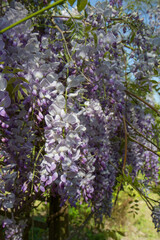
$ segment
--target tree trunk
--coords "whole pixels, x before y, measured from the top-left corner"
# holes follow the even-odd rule
[[[68,228],[68,209],[66,206],[60,207],[60,198],[59,196],[55,197],[52,197],[51,195],[50,200],[49,218],[49,240],[64,240],[68,237],[69,233]]]
[[[25,216],[27,220],[27,225],[25,229],[24,228],[23,236],[23,240],[29,240],[29,232],[31,227],[31,223],[30,212],[31,211],[29,207],[29,210],[26,214]]]
[[[4,231],[2,227],[0,229],[0,240],[5,240],[4,233]]]
[[[29,240],[29,230],[31,229],[27,228],[24,230],[23,239],[24,240]]]

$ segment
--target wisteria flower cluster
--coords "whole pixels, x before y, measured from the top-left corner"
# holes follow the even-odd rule
[[[158,206],[154,206],[152,212],[151,217],[152,215],[152,220],[154,224],[156,229],[157,229],[157,233],[158,232],[160,231],[160,219],[159,221],[160,217],[160,211],[159,204]]]
[[[0,205],[7,215],[8,211],[14,212],[15,219],[5,219],[3,226],[6,230],[6,239],[13,239],[12,235],[19,234],[19,239],[23,239],[22,226],[21,221],[26,220],[27,213],[25,209],[31,209],[33,200],[48,193],[54,196],[60,195],[62,205],[67,201],[73,206],[82,199],[91,205],[96,217],[100,217],[104,214],[110,215],[112,207],[112,197],[117,177],[128,164],[132,166],[131,176],[134,180],[140,171],[145,177],[144,181],[146,185],[158,180],[159,165],[155,147],[147,138],[148,133],[154,138],[152,128],[154,121],[151,115],[145,113],[145,105],[135,103],[134,99],[127,92],[133,91],[140,94],[145,98],[144,89],[150,91],[153,83],[148,79],[156,72],[159,50],[153,47],[151,40],[156,41],[157,37],[149,26],[145,25],[138,15],[123,13],[117,9],[122,5],[121,1],[110,1],[110,3],[97,3],[96,8],[88,7],[83,23],[73,18],[71,25],[66,18],[59,16],[58,20],[49,22],[53,27],[47,27],[40,31],[35,28],[29,20],[5,32],[0,38],[0,155],[3,162],[0,175],[1,184],[0,189]],[[15,2],[15,8],[9,8],[0,20],[0,30],[26,16],[28,12],[22,4]],[[78,29],[83,30],[81,35],[68,34],[73,30],[72,23]],[[126,148],[126,135],[128,139],[128,144]],[[20,212],[22,217],[17,219]],[[139,85],[139,89],[134,88]]]

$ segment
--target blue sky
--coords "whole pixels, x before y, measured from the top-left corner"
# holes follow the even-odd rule
[[[95,5],[97,1],[98,3],[98,0],[97,0],[90,0],[91,5]]]

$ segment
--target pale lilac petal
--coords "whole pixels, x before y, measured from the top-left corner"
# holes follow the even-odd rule
[[[56,164],[55,163],[51,163],[51,171],[55,170],[56,166]]]
[[[41,181],[44,182],[46,181],[46,178],[43,174],[41,177]]]
[[[56,172],[55,172],[52,177],[52,181],[55,181],[58,177],[58,173]]]
[[[40,190],[43,192],[45,192],[45,188],[42,186],[40,186]]]
[[[46,186],[51,184],[52,182],[52,177],[50,175],[49,178],[45,185],[46,185]]]
[[[61,178],[61,181],[65,183],[66,181],[66,175],[63,175],[59,178]]]

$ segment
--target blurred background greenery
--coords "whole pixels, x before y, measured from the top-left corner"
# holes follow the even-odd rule
[[[77,208],[69,207],[68,211],[69,215],[69,229],[70,233],[73,237],[70,239],[75,240],[138,240],[156,240],[160,239],[160,234],[156,232],[151,216],[151,211],[147,207],[145,203],[135,191],[127,186],[124,186],[123,191],[119,192],[118,200],[113,208],[112,214],[111,218],[104,218],[101,225],[96,225],[94,219],[92,218],[81,228],[85,220],[91,212],[90,206],[89,208],[87,204],[77,204]],[[32,225],[30,232],[30,240],[48,240],[48,233],[47,229],[43,229],[37,228]],[[37,220],[45,222],[46,220],[48,205],[43,202],[34,212],[33,220]],[[147,195],[155,200],[159,199],[160,186],[152,189],[151,193]],[[116,197],[116,193],[114,194],[113,204]]]

